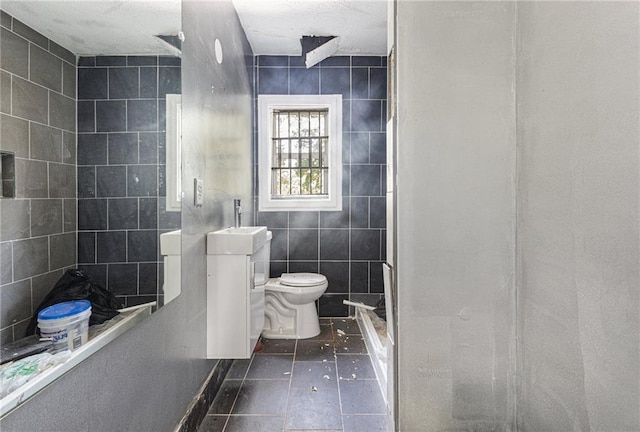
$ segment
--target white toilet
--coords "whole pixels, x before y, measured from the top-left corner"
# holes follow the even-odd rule
[[[265,286],[265,322],[262,334],[265,338],[274,339],[301,339],[315,337],[321,332],[315,302],[327,290],[328,282],[324,275],[312,273],[283,273],[280,278],[270,278]]]

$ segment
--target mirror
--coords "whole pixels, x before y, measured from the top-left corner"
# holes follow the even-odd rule
[[[15,196],[0,198],[1,328],[0,342],[4,344],[22,338],[35,308],[67,269],[77,267],[87,272],[95,282],[109,289],[127,307],[149,302],[166,303],[163,287],[164,261],[160,252],[163,234],[181,229],[181,213],[167,206],[167,101],[181,93],[181,63],[178,37],[181,24],[181,2],[115,2],[3,0],[1,22],[0,149],[3,155],[10,155],[16,170],[12,179]],[[171,113],[174,126],[180,107],[174,104]]]
[[[78,267],[96,283],[110,290],[123,305],[122,313],[103,324],[89,327],[88,342],[76,348],[65,361],[10,392],[0,394],[1,417],[118,336],[137,324],[179,293],[179,285],[164,293],[164,261],[161,251],[162,235],[181,229],[181,212],[167,206],[167,132],[179,137],[180,104],[166,104],[181,94],[181,69],[180,48],[181,0],[155,2],[3,0],[0,7],[0,145],[2,188],[0,206],[0,343],[3,347],[24,337],[29,322],[37,307],[67,270]],[[166,247],[173,254],[171,235]]]

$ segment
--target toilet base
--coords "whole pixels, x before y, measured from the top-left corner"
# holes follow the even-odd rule
[[[295,319],[293,323],[293,327],[287,327],[277,324],[272,313],[276,311],[267,299],[265,306],[265,327],[262,332],[263,337],[269,339],[303,339],[312,338],[320,334],[320,329],[318,316],[314,302],[307,304],[295,306]],[[273,310],[269,313],[270,306]]]

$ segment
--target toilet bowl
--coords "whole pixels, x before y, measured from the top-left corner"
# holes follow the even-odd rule
[[[328,286],[327,278],[323,275],[312,273],[285,273],[279,278],[271,278],[265,285],[265,322],[262,334],[265,338],[276,339],[301,339],[315,337],[320,333],[319,321],[315,301],[324,293]]]

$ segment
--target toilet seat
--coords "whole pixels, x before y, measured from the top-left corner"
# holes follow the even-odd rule
[[[308,295],[318,290],[324,292],[328,286],[328,281],[324,275],[311,273],[284,273],[281,277],[269,279],[265,285],[265,290],[268,291],[280,292],[301,295],[306,293]]]
[[[325,276],[321,274],[311,273],[283,273],[280,278],[280,282],[282,285],[294,287],[304,287],[315,286],[324,284],[327,280]]]

